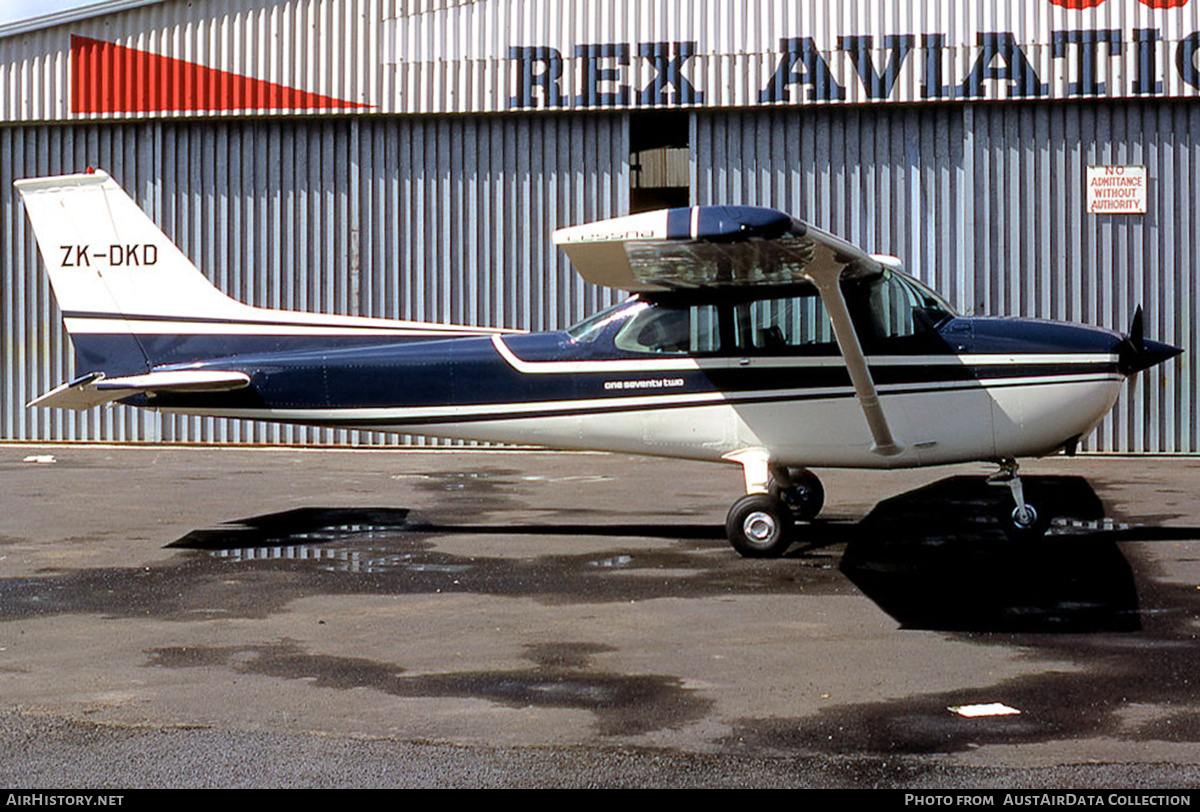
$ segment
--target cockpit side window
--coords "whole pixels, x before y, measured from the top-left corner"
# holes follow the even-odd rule
[[[906,276],[887,272],[869,280],[856,280],[844,286],[845,295],[860,341],[867,352],[925,352],[935,350],[942,345],[936,329],[942,322],[954,315],[950,307],[933,292]]]
[[[629,310],[611,311],[610,322],[601,315],[570,330],[574,339],[582,342],[599,333],[603,325],[627,319],[613,338],[616,348],[630,352],[676,355],[729,354],[838,356],[839,350],[826,307],[814,285],[801,285],[758,299],[744,291],[690,295],[687,299],[673,298],[642,299],[631,304]],[[930,290],[906,276],[886,270],[875,276],[844,281],[841,289],[864,351],[884,354],[938,352],[946,345],[935,328],[954,313],[949,306]]]

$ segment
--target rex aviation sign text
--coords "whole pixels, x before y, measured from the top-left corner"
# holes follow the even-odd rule
[[[980,31],[972,48],[951,48],[943,33],[838,36],[832,48],[810,36],[780,38],[773,53],[740,56],[773,62],[770,72],[757,71],[763,82],[748,82],[744,98],[722,102],[743,106],[813,102],[898,102],[955,100],[1050,99],[1164,95],[1168,78],[1175,78],[1176,95],[1193,95],[1200,86],[1200,32],[1194,32],[1167,48],[1161,29],[1139,28],[1126,33],[1119,29],[1062,29],[1051,31],[1050,43],[1022,43],[1012,31]],[[508,99],[508,109],[549,108],[668,106],[704,106],[712,104],[707,72],[694,69],[699,45],[698,41],[582,43],[565,52],[549,45],[511,46],[507,54],[513,65],[514,92]],[[717,76],[717,81],[727,87],[735,77]]]
[[[998,4],[989,0],[929,0],[922,2],[847,0],[712,0],[693,4],[664,0],[629,0],[624,4],[580,3],[571,11],[523,17],[518,0],[486,0],[395,19],[391,57],[412,93],[418,75],[428,83],[442,76],[459,96],[477,94],[489,85],[480,73],[488,64],[505,65],[507,74],[480,106],[498,110],[627,108],[675,106],[696,107],[985,100],[1180,97],[1200,96],[1200,0],[1016,0]],[[491,14],[508,35],[491,42],[474,31],[487,31]],[[446,38],[432,36],[439,19],[446,29],[468,33]]]

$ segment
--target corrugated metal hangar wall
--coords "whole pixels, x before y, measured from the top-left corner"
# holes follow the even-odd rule
[[[572,20],[544,21],[540,4],[493,0],[412,6],[381,0],[172,0],[0,38],[0,382],[0,438],[29,440],[397,443],[397,438],[154,415],[118,406],[79,414],[24,409],[24,403],[73,375],[70,349],[11,181],[95,165],[105,167],[222,290],[254,305],[536,329],[564,327],[615,298],[581,283],[548,241],[555,227],[625,213],[631,207],[631,155],[647,116],[621,97],[619,76],[640,35],[614,31],[622,9],[675,8],[671,0],[612,0],[577,5],[607,10],[601,32]],[[1074,70],[1041,70],[1049,91],[1020,77],[1012,50],[986,55],[987,44],[942,59],[949,97],[920,105],[936,50],[912,57],[923,71],[882,71],[900,51],[876,49],[877,80],[894,77],[894,104],[879,103],[869,81],[852,88],[863,59],[822,50],[829,77],[794,33],[864,30],[807,20],[818,3],[797,3],[798,20],[776,19],[756,33],[785,55],[746,53],[729,44],[730,60],[762,63],[741,83],[723,82],[716,56],[699,54],[686,83],[679,41],[641,61],[671,80],[663,95],[642,77],[626,83],[653,108],[676,107],[688,138],[688,195],[691,203],[745,203],[783,208],[877,252],[892,253],[965,312],[1062,318],[1124,329],[1136,304],[1145,305],[1147,334],[1185,347],[1185,355],[1141,378],[1084,448],[1108,451],[1193,452],[1200,450],[1196,400],[1197,193],[1200,189],[1200,106],[1188,68],[1196,8],[1148,11],[1134,0],[1109,0],[1107,9],[1088,9],[1090,30],[1115,51],[1099,75],[1112,87],[1145,81],[1163,93],[1100,99],[1053,89],[1086,80]],[[85,87],[80,73],[106,44],[206,63],[199,86],[254,74],[311,91],[311,111],[229,105],[220,110],[141,98],[120,110]],[[429,8],[459,15],[468,7],[536,17],[501,36],[489,27],[479,35],[516,61],[502,83],[458,43],[444,46],[481,77],[459,81],[442,106],[415,76],[452,68],[393,55],[420,19],[422,54],[434,47]],[[1144,165],[1149,181],[1145,215],[1089,214],[1085,202],[1086,167]],[[277,54],[261,64],[218,45],[225,36],[250,53],[270,28],[303,22],[319,47],[293,47],[328,69]],[[365,38],[388,71],[332,70],[338,51],[323,40],[332,30]],[[579,42],[631,41],[631,48],[563,45],[550,30],[569,23],[587,28]],[[744,20],[761,11],[752,0],[712,3]],[[556,94],[558,79],[614,93]],[[947,30],[937,18],[898,22],[917,32]],[[703,33],[654,30],[642,39],[703,39]],[[972,66],[983,59],[986,91],[972,95]],[[1033,44],[1025,49],[1037,70],[1054,57]],[[740,84],[790,92],[750,100]],[[848,92],[811,100],[831,84]],[[363,21],[368,18],[386,23],[377,37]]]
[[[195,121],[0,127],[0,189],[11,189],[14,179],[101,166],[111,173],[195,263],[226,293],[252,305],[324,312],[536,329],[559,328],[620,299],[615,293],[583,284],[549,242],[558,225],[616,216],[628,204],[628,151],[624,117],[598,114],[580,120],[554,115],[530,117]],[[15,240],[0,258],[4,275],[0,322],[4,337],[4,400],[0,436],[13,439],[259,442],[397,442],[395,438],[201,418],[168,418],[122,406],[76,413],[24,409],[25,402],[72,376],[71,351],[19,200],[6,192],[0,204],[0,229]]]

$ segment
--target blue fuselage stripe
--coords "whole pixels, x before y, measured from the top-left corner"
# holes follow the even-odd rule
[[[718,396],[741,400],[749,398],[788,399],[796,395],[776,396],[781,392],[806,392],[802,397],[840,396],[853,390],[846,368],[821,357],[812,365],[771,365],[771,359],[761,358],[749,366],[613,371],[583,362],[571,371],[530,374],[517,370],[498,355],[490,339],[459,339],[415,345],[391,345],[225,358],[198,366],[246,373],[252,380],[249,388],[228,393],[161,394],[159,405],[175,407],[278,409],[367,409],[495,406],[499,410],[519,404],[564,404],[580,401],[611,403],[599,409],[625,409],[629,397],[662,396],[666,408],[681,397]],[[885,395],[907,388],[981,386],[992,382],[1117,374],[1116,361],[1052,362],[956,364],[872,364],[872,377]]]
[[[95,342],[111,341],[128,350],[140,345],[149,357],[162,359],[154,369],[179,368],[242,372],[250,378],[250,386],[231,392],[189,393],[160,392],[152,399],[140,395],[125,402],[184,410],[270,412],[270,419],[287,420],[286,412],[326,413],[341,410],[371,410],[403,425],[649,409],[679,408],[726,402],[751,403],[853,397],[853,385],[835,347],[796,347],[791,354],[719,355],[694,356],[629,352],[615,347],[612,336],[621,323],[617,319],[599,339],[579,342],[566,333],[529,334],[493,340],[490,336],[448,338],[365,335],[163,335],[138,332],[135,345],[130,336],[89,334],[73,337],[81,353]],[[903,338],[867,348],[872,378],[882,396],[911,392],[955,391],[969,388],[1117,378],[1117,334],[1107,331],[1023,320],[954,319],[931,336]],[[360,413],[346,418],[377,426],[380,422]]]

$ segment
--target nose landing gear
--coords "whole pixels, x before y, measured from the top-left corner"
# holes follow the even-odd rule
[[[1041,509],[1026,501],[1024,490],[1018,471],[1019,467],[1015,459],[1008,458],[1000,461],[1000,471],[988,478],[990,484],[1009,486],[1015,507],[1010,511],[1006,506],[1001,508],[997,517],[1006,535],[1013,541],[1032,541],[1042,537],[1048,528],[1052,518],[1049,510],[1045,505]]]

